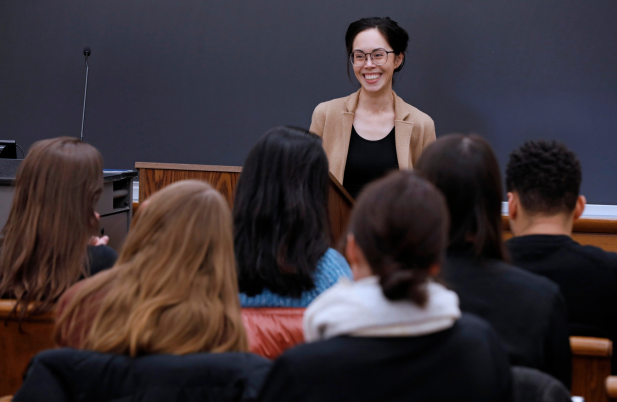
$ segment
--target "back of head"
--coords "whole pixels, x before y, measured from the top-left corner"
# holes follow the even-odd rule
[[[552,141],[539,141],[535,142],[527,142],[518,149],[511,153],[506,171],[506,183],[507,191],[517,193],[526,212],[530,214],[553,215],[572,212],[576,205],[582,179],[581,167],[578,158],[562,144]]]
[[[87,245],[91,236],[97,233],[98,221],[95,216],[95,208],[102,191],[102,179],[103,161],[99,152],[92,146],[72,137],[62,137],[35,142],[17,171],[14,197],[8,220],[1,234],[2,250],[0,258],[0,295],[9,295],[17,299],[21,318],[25,315],[27,305],[32,302],[38,302],[32,313],[46,312],[66,289],[78,280],[81,275],[86,274],[84,270],[87,259]]]
[[[506,255],[502,239],[501,212],[502,191],[501,186],[501,176],[497,160],[489,144],[482,138],[476,135],[451,134],[440,138],[426,149],[415,167],[444,194],[449,209],[451,222],[449,239],[451,247],[461,246],[467,243],[473,243],[476,257],[504,260]]]
[[[328,162],[319,137],[303,129],[287,127],[277,127],[267,132],[252,149],[246,161],[237,185],[234,207],[234,236],[240,291],[252,296],[261,293],[265,288],[280,295],[298,297],[305,291],[314,288],[312,276],[319,260],[329,248],[329,227],[327,203],[328,191]]]
[[[205,182],[188,180],[173,184],[154,194],[146,205],[139,209],[137,218],[129,233],[116,265],[104,280],[92,281],[77,292],[58,321],[57,327],[78,317],[95,303],[98,295],[104,294],[93,323],[86,337],[85,348],[102,352],[124,354],[135,356],[142,354],[185,354],[199,352],[218,352],[247,350],[247,340],[241,320],[234,260],[230,209],[223,196]]]
[[[447,245],[448,215],[444,198],[431,183],[411,171],[399,171],[369,185],[361,194],[354,208],[350,223],[350,230],[374,274],[380,277],[380,282],[384,295],[391,300],[408,299],[423,307],[427,300],[425,288],[431,266],[439,262]]]

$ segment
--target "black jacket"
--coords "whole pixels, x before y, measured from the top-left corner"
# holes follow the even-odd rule
[[[513,387],[513,402],[571,402],[571,396],[569,390],[566,389],[562,383],[551,376],[535,369],[524,367],[516,366],[512,367]]]
[[[287,351],[277,359],[264,385],[259,400],[263,402],[324,402],[333,401],[376,402],[421,401],[425,402],[450,401],[498,402],[511,400],[511,376],[506,354],[494,330],[480,318],[464,314],[452,328],[433,334],[417,337],[396,337],[368,338],[342,336],[323,341],[301,345]]]
[[[168,355],[151,355],[132,359],[126,356],[68,349],[58,349],[41,352],[31,362],[22,386],[14,397],[14,401],[27,402],[106,402],[135,402],[139,401],[156,402],[251,401],[255,399],[263,380],[272,363],[266,359],[249,353],[204,353],[180,356]]]
[[[583,246],[567,236],[557,235],[528,235],[511,239],[507,243],[514,264],[533,273],[546,277],[559,285],[564,296],[568,310],[571,335],[590,336],[609,338],[615,343],[617,339],[617,254],[591,246]],[[613,373],[617,368],[617,352],[613,356]]]
[[[571,356],[566,306],[558,286],[546,278],[539,276],[497,260],[487,260],[481,261],[473,257],[472,246],[456,249],[449,249],[447,258],[442,270],[443,278],[448,286],[459,295],[461,310],[475,314],[487,320],[498,332],[510,357],[510,363],[514,365],[535,368],[551,375],[559,380],[569,389],[571,384]]]

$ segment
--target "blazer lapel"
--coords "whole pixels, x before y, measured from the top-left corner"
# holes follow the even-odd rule
[[[399,98],[393,90],[395,115],[395,135],[396,151],[399,164],[399,169],[409,169],[412,167],[410,161],[410,145],[413,128],[413,122],[404,120],[411,114],[404,106],[404,102],[400,97]]]
[[[348,97],[345,102],[345,110],[342,112],[341,137],[343,141],[342,147],[341,160],[337,162],[338,166],[336,172],[341,184],[344,182],[344,172],[348,153],[351,134],[355,112],[357,105],[360,91],[358,91]]]

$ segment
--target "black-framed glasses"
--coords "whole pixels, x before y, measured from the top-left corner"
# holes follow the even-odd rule
[[[379,50],[375,50],[370,53],[366,53],[357,50],[352,52],[350,56],[350,60],[352,64],[357,67],[363,66],[366,62],[368,60],[368,56],[370,56],[372,61],[375,65],[382,65],[386,63],[388,58],[388,53],[396,53],[393,51]]]

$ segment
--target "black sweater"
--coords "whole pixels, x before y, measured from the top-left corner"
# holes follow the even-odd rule
[[[456,250],[450,249],[442,271],[446,284],[459,295],[461,310],[475,314],[485,319],[496,329],[505,345],[512,365],[535,368],[551,375],[559,380],[569,389],[571,384],[571,356],[566,305],[557,285],[545,278],[496,260],[486,260],[482,262],[474,258],[471,245]]]
[[[490,402],[509,401],[511,396],[511,377],[506,355],[495,332],[485,321],[470,315],[463,315],[452,328],[433,334],[417,337],[389,338],[337,337],[327,340],[298,346],[286,352],[276,360],[263,388],[259,400],[263,402],[279,402],[380,401],[459,401]]]
[[[592,246],[583,246],[567,236],[557,235],[529,235],[511,239],[507,242],[513,261],[517,266],[548,278],[560,286],[568,308],[571,335],[605,337],[617,342],[617,255]],[[617,352],[613,356],[613,373],[617,371]]]
[[[250,353],[199,353],[180,356],[174,355],[151,355],[134,358],[122,355],[104,354],[91,351],[68,349],[54,349],[40,353],[32,359],[22,386],[15,395],[13,400],[23,402],[114,402],[133,401],[156,402],[235,402],[254,401],[271,364],[269,360]]]

